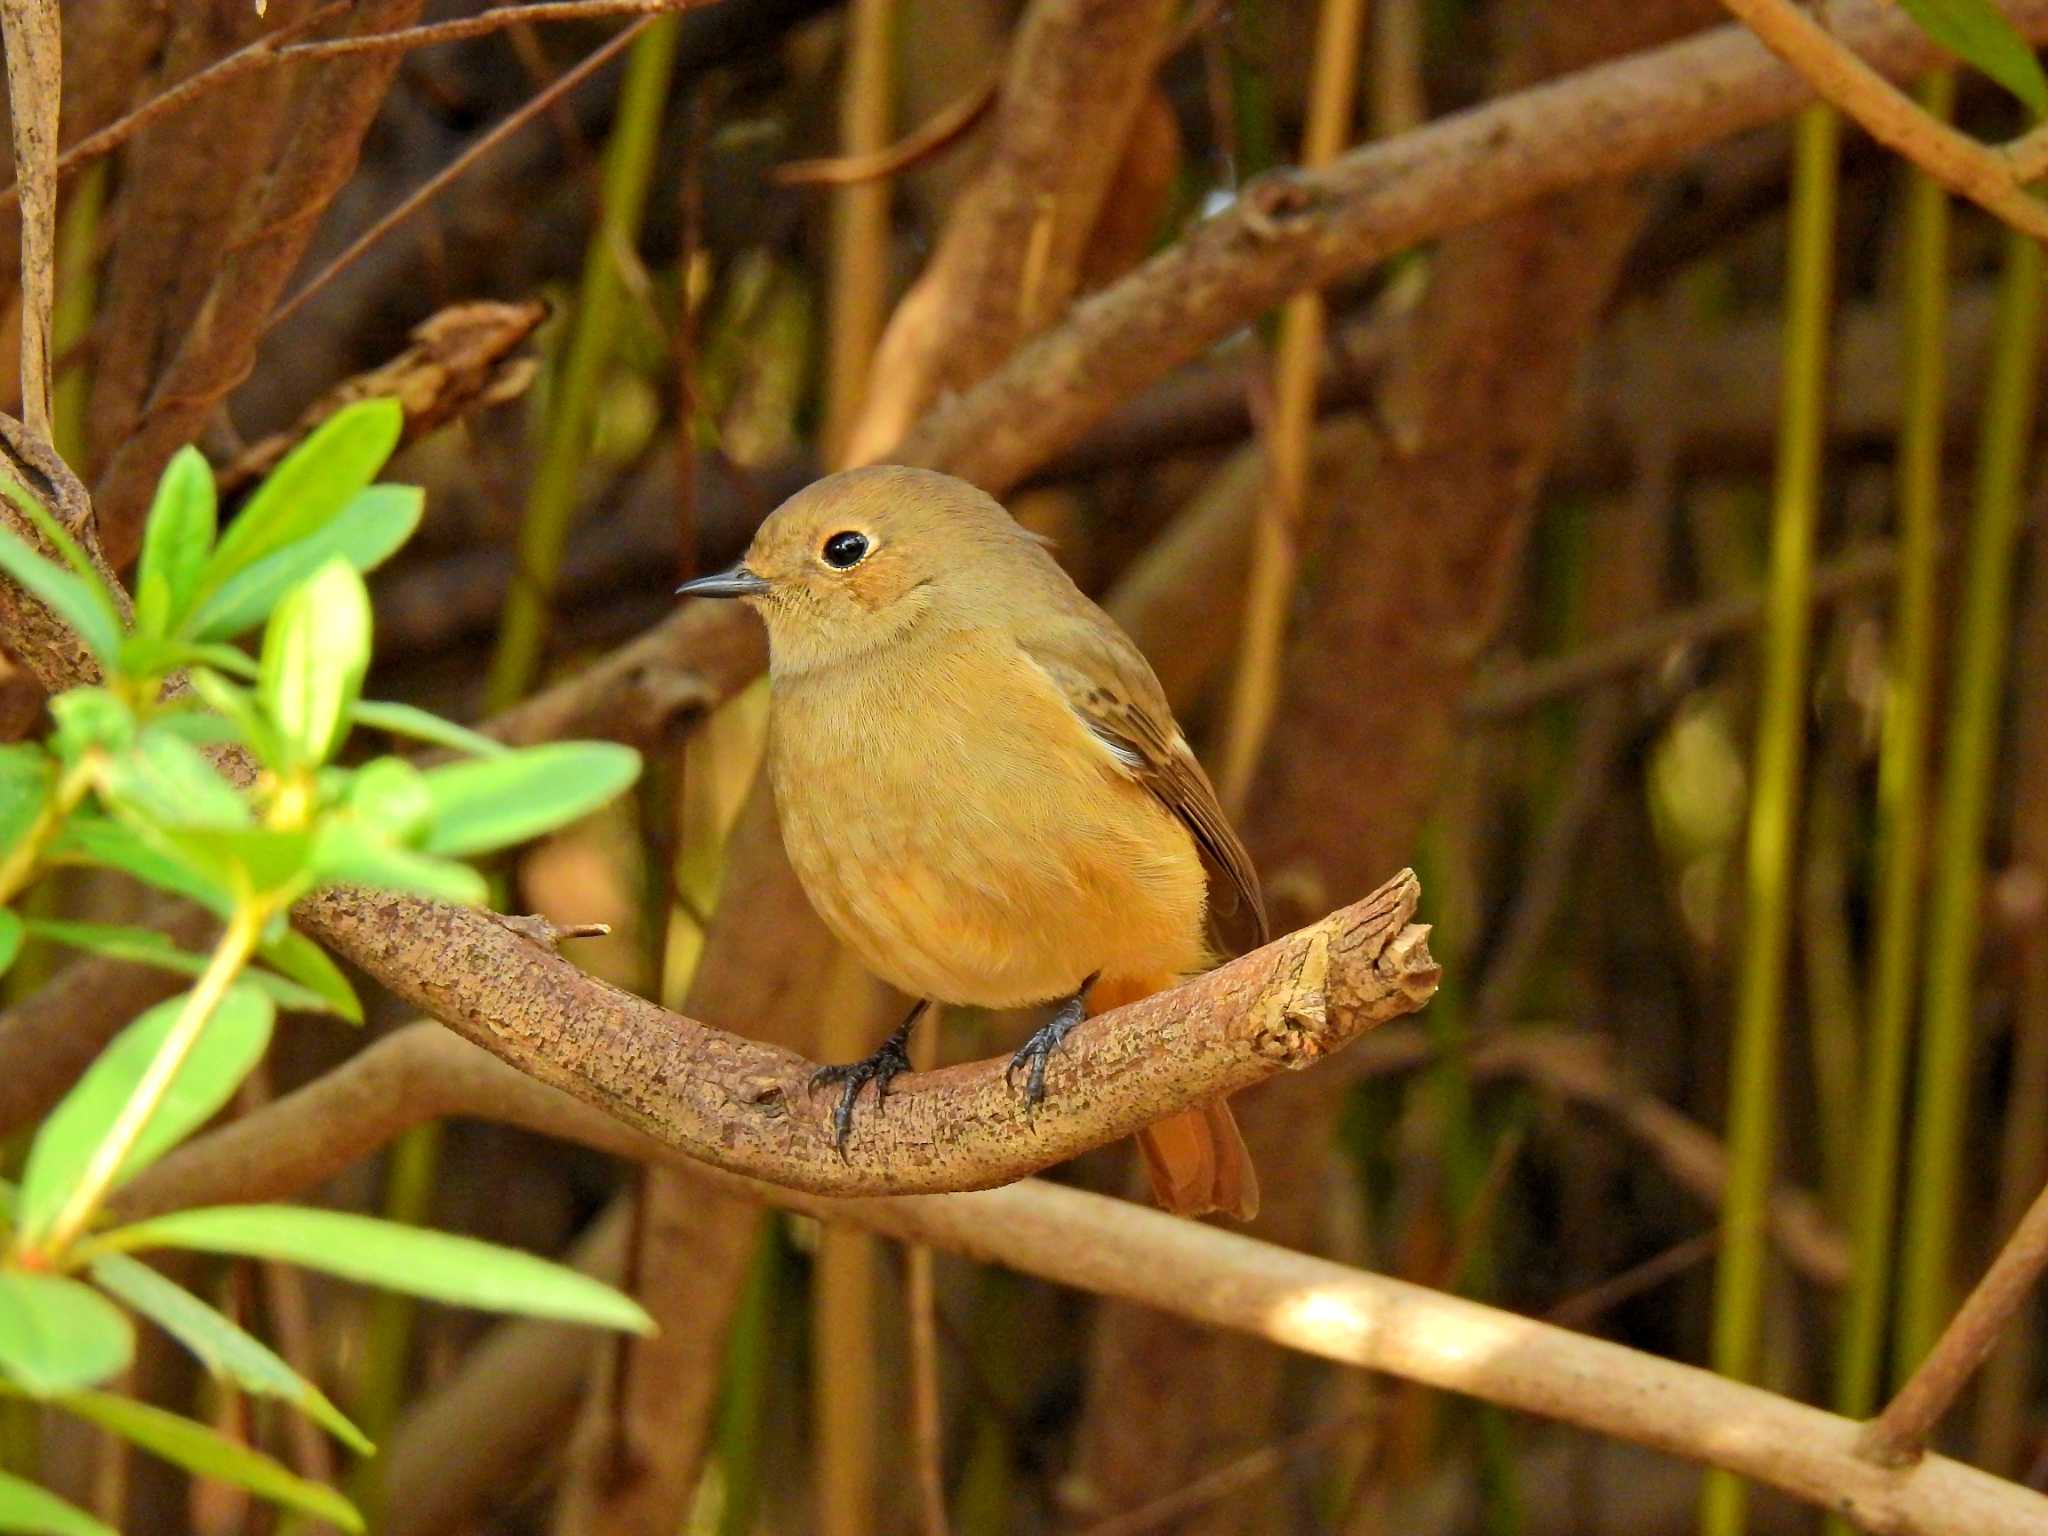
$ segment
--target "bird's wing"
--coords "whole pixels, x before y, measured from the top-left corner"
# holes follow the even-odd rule
[[[1251,913],[1256,932],[1255,947],[1268,941],[1267,919],[1259,884],[1250,856],[1225,816],[1215,790],[1174,721],[1162,689],[1148,664],[1126,637],[1095,612],[1064,614],[1021,630],[1017,638],[1029,658],[1050,676],[1079,718],[1129,772],[1186,826],[1210,864],[1223,875],[1231,892]]]

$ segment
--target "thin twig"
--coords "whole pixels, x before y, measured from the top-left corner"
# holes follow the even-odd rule
[[[308,15],[254,41],[186,79],[68,149],[57,163],[60,176],[112,151],[146,127],[208,93],[248,73],[308,59],[408,51],[475,38],[506,27],[541,22],[566,22],[622,15],[654,16],[717,4],[720,0],[552,0],[548,3],[500,6],[472,17],[350,37],[298,43],[288,41],[347,11],[354,0],[329,0]],[[0,210],[10,205],[19,194],[16,186],[0,189]]]
[[[270,314],[262,331],[268,335],[389,233],[420,210],[494,148],[603,67],[658,18],[650,15],[632,23],[554,80],[458,153],[450,162],[376,222]]]
[[[1927,1356],[1867,1431],[1859,1447],[1862,1454],[1884,1466],[1905,1466],[1923,1454],[1927,1436],[1992,1349],[2015,1312],[2028,1299],[2048,1262],[2048,1190],[2044,1190],[2025,1214],[2015,1232]]]
[[[1002,74],[1000,65],[990,69],[980,82],[909,133],[883,148],[834,156],[789,161],[773,169],[769,178],[780,186],[816,185],[848,186],[898,175],[954,143],[980,122],[995,102]]]
[[[1987,145],[1930,114],[1841,43],[1806,10],[1787,0],[1722,0],[1726,8],[1746,22],[1770,48],[1806,78],[1820,94],[1877,138],[1951,189],[2037,239],[2048,240],[2048,207],[2025,189],[2019,169],[2022,145],[2027,165],[2035,163],[2040,147],[2028,139],[2007,150]]]

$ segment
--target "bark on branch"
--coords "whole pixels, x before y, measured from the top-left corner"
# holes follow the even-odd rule
[[[2042,1530],[2048,1503],[2033,1492],[1936,1455],[1903,1470],[1878,1467],[1859,1454],[1857,1424],[1704,1371],[1540,1322],[1108,1198],[1032,1179],[985,1192],[846,1201],[734,1179],[689,1165],[719,1188],[1162,1310],[1352,1366],[1387,1372],[1739,1472],[1840,1513],[1873,1532],[1918,1536],[2021,1536]],[[183,1148],[140,1176],[116,1198],[114,1215],[124,1220],[211,1201],[281,1199],[333,1175],[421,1118],[479,1115],[637,1158],[675,1158],[607,1116],[563,1097],[428,1025],[401,1031],[295,1093]]]
[[[792,1052],[701,1025],[605,984],[477,913],[392,895],[351,890],[313,897],[297,910],[305,927],[407,1001],[536,1079],[569,1092],[669,1146],[720,1168],[788,1187],[838,1195],[901,1194],[979,1188],[1007,1182],[1117,1139],[1189,1103],[1240,1090],[1287,1067],[1303,1067],[1384,1021],[1421,1008],[1439,980],[1424,928],[1412,923],[1420,885],[1405,871],[1370,896],[1210,973],[1092,1021],[1053,1059],[1046,1098],[1032,1114],[996,1059],[898,1079],[883,1106],[860,1115],[842,1156],[832,1148],[829,1095],[810,1095],[811,1063]]]
[[[937,465],[998,493],[1077,438],[1116,406],[1292,293],[1357,273],[1395,252],[1566,190],[1668,164],[1703,145],[1783,118],[1813,99],[1813,87],[1743,27],[1731,26],[1556,79],[1352,152],[1321,173],[1277,173],[1253,183],[1232,210],[1208,221],[1117,283],[1076,305],[1068,319],[1019,350],[999,371],[928,415],[899,450],[905,462]],[[1944,57],[1938,47],[1899,9],[1864,0],[1829,7],[1834,38],[1882,76],[1905,78]],[[2048,37],[2048,0],[2015,0],[2007,14],[2026,37]]]

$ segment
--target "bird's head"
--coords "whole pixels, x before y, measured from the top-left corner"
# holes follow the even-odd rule
[[[994,500],[966,482],[932,471],[896,466],[873,466],[827,476],[792,496],[763,522],[741,561],[724,571],[694,580],[677,589],[687,595],[740,598],[761,614],[769,630],[772,671],[786,676],[838,664],[898,641],[923,624],[984,618],[1016,582],[1040,575],[1052,563],[1037,542]]]

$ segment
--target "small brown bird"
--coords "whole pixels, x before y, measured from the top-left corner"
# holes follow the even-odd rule
[[[906,1070],[908,1033],[927,1001],[1008,1008],[1056,1002],[1054,1015],[1012,1058],[1032,1103],[1042,1095],[1046,1057],[1082,1018],[1170,986],[1207,963],[1208,865],[1220,873],[1230,905],[1245,904],[1264,943],[1265,919],[1255,872],[1142,655],[1110,618],[1078,591],[1041,543],[977,488],[936,472],[884,465],[833,474],[793,496],[765,521],[739,565],[683,585],[681,593],[744,599],[764,617],[770,642],[769,768],[788,855],[816,909],[874,973],[921,1002],[872,1057],[819,1075],[844,1087],[834,1120],[843,1144],[860,1088]],[[1139,1137],[1159,1203],[1188,1215],[1220,1209],[1246,1220],[1258,1209],[1256,1177],[1229,1108],[1221,1099],[1150,1126]]]

